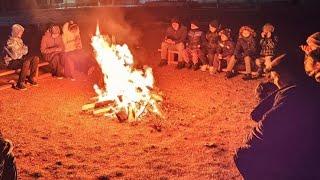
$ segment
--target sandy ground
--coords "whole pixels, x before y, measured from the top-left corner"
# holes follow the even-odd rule
[[[140,123],[122,123],[102,117],[95,117],[81,112],[81,106],[87,102],[94,94],[92,87],[93,82],[81,74],[75,82],[50,78],[42,79],[38,87],[31,87],[26,91],[20,91],[9,89],[1,91],[0,104],[1,121],[0,121],[2,133],[14,142],[19,175],[21,179],[37,178],[50,179],[144,179],[242,179],[232,160],[236,148],[240,146],[254,124],[250,119],[249,114],[257,101],[254,95],[254,89],[258,81],[243,82],[239,76],[231,80],[225,80],[223,74],[212,76],[201,71],[196,72],[186,69],[179,71],[172,66],[162,68],[154,67],[154,73],[157,85],[166,96],[162,106],[165,118],[160,119],[152,115],[145,117]],[[207,147],[208,142],[211,146]]]

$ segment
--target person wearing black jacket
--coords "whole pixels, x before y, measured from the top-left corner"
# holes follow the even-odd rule
[[[246,72],[243,78],[244,80],[248,80],[252,79],[252,75],[251,74],[252,70],[251,67],[251,63],[252,59],[255,59],[257,49],[255,39],[256,34],[254,30],[248,26],[242,26],[239,31],[239,36],[235,49],[234,54],[231,58],[229,62],[227,67],[226,78],[230,78],[234,76],[236,74],[234,71],[234,66],[235,66],[238,59],[244,59],[245,64]]]
[[[319,129],[320,125],[319,117],[320,97],[320,89],[319,84],[305,74],[303,67],[303,53],[299,52],[287,53],[280,61],[272,61],[271,70],[279,74],[277,82],[279,89],[272,93],[260,102],[251,114],[252,119],[258,123],[246,140],[246,144],[238,149],[234,158],[235,164],[242,175],[244,179],[304,179],[320,179],[320,154],[319,156],[320,148],[319,139],[320,133]]]
[[[0,180],[16,180],[17,178],[17,172],[15,160],[14,156],[12,152],[13,148],[11,141],[4,139],[0,131]]]
[[[186,48],[184,52],[184,62],[180,62],[177,66],[177,69],[181,69],[185,67],[185,63],[189,69],[193,68],[195,71],[199,69],[204,57],[203,49],[205,44],[205,36],[204,32],[200,30],[199,26],[199,22],[195,20],[194,20],[190,22],[191,26],[189,31],[187,39]]]
[[[177,19],[179,18],[173,18],[171,21],[171,26],[167,28],[165,38],[161,45],[161,60],[159,64],[160,67],[168,64],[168,58],[167,60],[168,55],[168,51],[169,49],[173,49],[178,51],[178,61],[179,63],[183,62],[183,56],[185,45],[184,45],[187,35],[187,28],[181,24],[181,22]]]

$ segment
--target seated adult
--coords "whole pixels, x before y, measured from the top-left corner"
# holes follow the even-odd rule
[[[7,180],[16,180],[17,178],[17,172],[15,160],[12,150],[13,150],[13,146],[11,142],[11,141],[4,139],[0,131],[0,179]]]
[[[27,80],[27,82],[36,87],[37,83],[35,79],[37,68],[39,61],[39,57],[35,56],[28,52],[28,48],[24,43],[22,39],[22,36],[24,32],[24,28],[20,25],[19,24],[15,24],[12,26],[12,30],[11,35],[7,41],[3,51],[3,58],[0,58],[5,62],[1,63],[4,64],[6,68],[17,70],[15,69],[21,69],[18,81],[15,87],[16,89],[21,90],[26,90],[25,81]],[[27,79],[27,74],[30,69],[30,74]]]
[[[320,159],[320,146],[318,141],[320,134],[319,128],[320,124],[319,117],[320,97],[320,93],[319,85],[305,74],[303,67],[303,57],[301,52],[295,51],[295,53],[289,53],[280,60],[272,61],[272,71],[279,75],[274,76],[276,84],[280,89],[270,95],[260,102],[251,115],[253,120],[259,122],[253,130],[246,143],[243,147],[239,148],[234,158],[236,166],[245,179],[320,179],[320,167],[319,163]]]
[[[63,66],[64,62],[63,61],[64,45],[62,39],[61,31],[59,26],[54,24],[51,24],[48,29],[42,37],[41,43],[41,47],[40,49],[45,61],[49,62],[50,63],[52,76],[56,77],[60,79],[63,77]]]
[[[307,38],[307,45],[302,45],[301,48],[305,53],[305,58],[304,62],[305,68],[306,73],[311,77],[316,78],[314,79],[318,82],[320,82],[320,32],[316,32]]]
[[[181,24],[179,20],[177,18],[173,18],[171,21],[171,24],[169,28],[168,26],[166,33],[165,38],[161,45],[161,60],[159,64],[159,66],[164,66],[168,64],[168,51],[169,49],[178,51],[178,62],[182,63],[183,62],[184,62],[183,56],[184,54],[184,48],[185,48],[184,44],[186,40],[187,34],[187,28]]]
[[[63,30],[62,38],[64,45],[64,58],[65,64],[64,71],[64,75],[72,80],[74,80],[75,70],[77,70],[88,73],[89,74],[93,71],[94,67],[94,61],[93,57],[91,57],[89,53],[85,52],[84,48],[83,50],[81,39],[79,26],[72,21],[68,22],[66,22],[63,26]]]

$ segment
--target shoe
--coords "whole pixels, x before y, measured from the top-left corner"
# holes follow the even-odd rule
[[[29,80],[28,83],[30,83],[31,86],[38,86],[38,83],[37,82],[33,80]]]
[[[193,67],[193,70],[196,71],[200,69],[200,63],[196,63]]]
[[[258,75],[257,76],[258,78],[262,77],[263,71],[262,67],[261,69],[260,67],[257,72]]]
[[[212,75],[216,74],[217,73],[217,69],[212,66],[210,66],[209,69],[209,74]]]
[[[27,90],[27,87],[23,84],[25,83],[20,83],[22,84],[17,84],[14,88],[18,90]]]
[[[202,65],[200,69],[203,73],[204,72],[208,69],[208,65]]]
[[[183,69],[185,67],[185,63],[183,62],[178,62],[177,67],[176,65],[176,69]]]
[[[192,68],[194,64],[192,62],[188,62],[190,63],[187,63],[187,68],[190,69]]]
[[[162,59],[159,64],[159,65],[157,66],[162,67],[168,64],[168,61],[166,59]]]
[[[228,80],[229,79],[235,76],[237,74],[233,73],[235,72],[227,71],[225,76]]]
[[[65,78],[62,76],[56,76],[56,79],[61,80]]]
[[[252,80],[252,75],[250,74],[246,74],[241,78],[246,81],[248,80]]]

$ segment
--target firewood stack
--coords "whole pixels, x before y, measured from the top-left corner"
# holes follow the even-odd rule
[[[158,107],[159,105],[163,100],[161,93],[154,90],[150,91],[150,98],[146,101],[135,102],[127,107],[117,107],[116,101],[110,100],[102,101],[98,101],[98,96],[90,99],[96,102],[89,103],[82,106],[82,111],[86,113],[91,114],[95,116],[104,116],[112,118],[117,118],[120,122],[124,122],[126,121],[131,122],[139,120],[139,118],[146,114],[148,112],[152,112],[161,117],[162,117],[162,115]],[[122,97],[117,97],[121,100]]]

